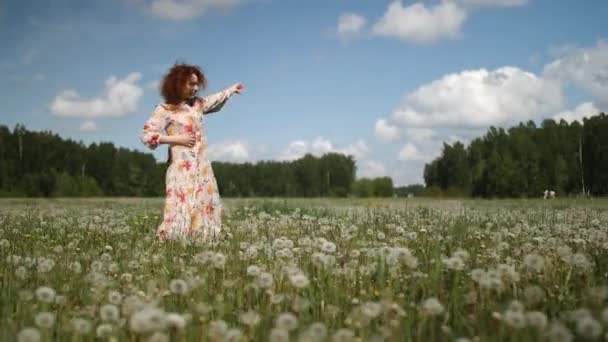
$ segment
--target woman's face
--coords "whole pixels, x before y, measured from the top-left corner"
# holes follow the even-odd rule
[[[186,99],[193,97],[197,93],[199,89],[198,83],[198,78],[196,74],[192,74],[186,81],[183,91],[183,98]]]

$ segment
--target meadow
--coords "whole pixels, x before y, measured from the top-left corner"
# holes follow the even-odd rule
[[[225,199],[224,238],[213,243],[195,242],[158,242],[153,235],[162,211],[162,199],[101,198],[97,199],[0,199],[0,341],[414,341],[591,341],[608,339],[608,199],[498,200],[362,199]]]

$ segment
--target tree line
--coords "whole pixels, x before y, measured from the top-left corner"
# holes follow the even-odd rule
[[[93,143],[87,146],[81,142],[63,138],[50,131],[30,131],[18,124],[12,131],[7,127],[0,125],[0,196],[7,197],[132,196],[154,197],[164,195],[167,163],[157,162],[152,154],[115,146],[109,142]],[[262,196],[301,197],[334,196],[339,197],[352,196],[393,196],[393,181],[387,177],[372,179],[355,179],[356,165],[353,156],[334,153],[328,153],[318,158],[310,154],[292,161],[261,161],[254,163],[211,162],[221,196],[235,197]]]
[[[467,146],[460,142],[449,144],[444,143],[441,155],[425,166],[424,173],[427,194],[438,193],[456,195],[488,197],[540,197],[546,189],[556,191],[558,195],[573,195],[577,194],[606,195],[608,191],[608,115],[601,113],[591,117],[569,123],[564,120],[545,119],[538,128],[532,120],[507,129],[491,127],[484,136],[476,138]]]

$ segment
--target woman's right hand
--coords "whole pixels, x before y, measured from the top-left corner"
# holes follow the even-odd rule
[[[196,138],[195,134],[190,133],[188,134],[187,134],[176,136],[176,143],[191,148],[195,146],[196,142]]]

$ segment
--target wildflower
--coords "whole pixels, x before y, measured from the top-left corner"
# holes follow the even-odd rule
[[[544,258],[540,255],[536,254],[532,253],[534,254],[529,254],[524,257],[524,261],[523,262],[526,269],[536,272],[542,272],[544,267]]]
[[[37,269],[39,273],[47,273],[53,269],[55,264],[55,261],[51,259],[46,258],[42,258],[41,262],[40,260],[37,266]]]
[[[49,329],[53,327],[55,323],[55,314],[48,312],[41,312],[36,315],[34,320],[35,320],[36,325],[41,328]]]
[[[261,320],[261,319],[260,315],[256,312],[252,310],[250,310],[244,313],[241,313],[240,318],[241,323],[242,323],[248,326],[252,327],[258,324]]]
[[[554,321],[551,325],[548,332],[548,336],[550,341],[555,342],[569,342],[573,340],[573,335],[564,324],[558,321]]]
[[[355,338],[355,334],[352,330],[343,328],[336,330],[336,332],[332,335],[332,342],[346,342],[353,341]]]
[[[186,325],[186,321],[182,315],[175,313],[167,313],[165,319],[166,322],[168,327],[180,330],[184,328]]]
[[[210,322],[209,327],[208,333],[210,338],[215,339],[220,338],[226,335],[226,334],[228,330],[228,326],[226,322],[222,320],[215,320]]]
[[[89,333],[92,329],[92,324],[89,320],[81,318],[76,318],[71,321],[72,328],[75,334],[81,335],[85,335]]]
[[[23,266],[19,266],[15,271],[15,273],[16,277],[22,280],[26,279],[28,275],[28,273],[27,269]]]
[[[122,295],[120,292],[116,291],[110,291],[108,294],[108,299],[110,303],[116,305],[120,305],[122,301]]]
[[[237,328],[230,328],[226,333],[224,337],[224,341],[229,342],[239,342],[243,340],[243,335],[241,331]]]
[[[459,257],[452,256],[452,257],[445,259],[443,259],[443,263],[445,264],[447,268],[451,270],[458,271],[463,270],[465,267],[464,261]]]
[[[149,307],[144,309],[133,314],[130,319],[130,329],[134,332],[144,334],[156,331],[164,330],[166,323],[166,315],[163,310],[157,308]]]
[[[585,271],[590,269],[593,265],[587,258],[584,254],[580,253],[577,253],[572,256],[571,261],[572,266],[581,270],[581,271]]]
[[[258,277],[256,276],[260,275],[261,271],[260,267],[259,267],[255,265],[249,265],[247,269],[247,274],[250,276]]]
[[[320,322],[316,322],[311,324],[308,328],[306,332],[307,335],[310,336],[313,341],[318,341],[323,340],[326,338],[327,334],[327,329],[325,325]]]
[[[581,336],[586,339],[591,339],[589,340],[597,339],[601,335],[602,331],[602,327],[600,323],[591,316],[587,316],[577,320],[576,325],[576,332]]]
[[[170,340],[169,336],[166,334],[162,332],[156,332],[152,334],[144,341],[149,342],[169,342]]]
[[[546,327],[548,323],[548,320],[546,316],[543,312],[537,311],[532,311],[530,312],[526,312],[525,316],[526,320],[526,324],[531,327],[535,328],[541,331],[543,331]]]
[[[217,253],[213,255],[212,260],[213,267],[217,269],[223,269],[225,265],[226,261],[226,257],[222,254],[221,253]]]
[[[302,273],[298,273],[294,274],[289,277],[291,282],[294,287],[299,288],[304,288],[308,286],[309,285],[309,281],[307,277]]]
[[[119,309],[113,304],[104,304],[100,309],[100,317],[102,321],[107,322],[115,322],[119,320],[120,316]]]
[[[41,335],[38,329],[32,327],[29,327],[22,329],[19,333],[17,337],[18,342],[39,342],[41,338]]]
[[[256,285],[261,288],[270,288],[273,284],[273,279],[272,274],[266,272],[262,272],[257,278],[256,281]]]
[[[423,313],[426,315],[430,316],[434,316],[442,314],[444,310],[444,308],[437,298],[433,297],[432,297],[425,300],[422,306]]]
[[[534,305],[541,302],[545,299],[545,293],[543,289],[539,286],[537,285],[533,285],[526,287],[524,290],[524,296],[526,300],[526,302],[530,305]]]
[[[336,245],[333,243],[329,241],[324,241],[322,245],[321,244],[321,249],[324,253],[331,254],[335,252],[336,250]]]
[[[289,340],[289,333],[287,330],[278,328],[273,328],[270,333],[269,340],[271,342],[288,342]]]
[[[369,318],[373,318],[377,317],[381,314],[382,310],[382,308],[380,304],[376,302],[374,302],[368,301],[361,306],[362,313]]]
[[[283,313],[276,318],[275,325],[276,328],[283,329],[287,331],[291,331],[296,329],[298,325],[298,321],[296,317],[292,314],[290,313]]]
[[[102,338],[106,338],[113,334],[114,328],[111,324],[106,323],[102,323],[97,327],[96,332],[97,337]]]
[[[54,301],[56,294],[55,290],[49,287],[43,286],[37,289],[35,293],[37,299],[42,302],[45,303],[51,303]]]
[[[171,292],[179,295],[183,295],[187,294],[189,290],[188,285],[185,280],[179,279],[175,279],[170,282],[170,290]]]

